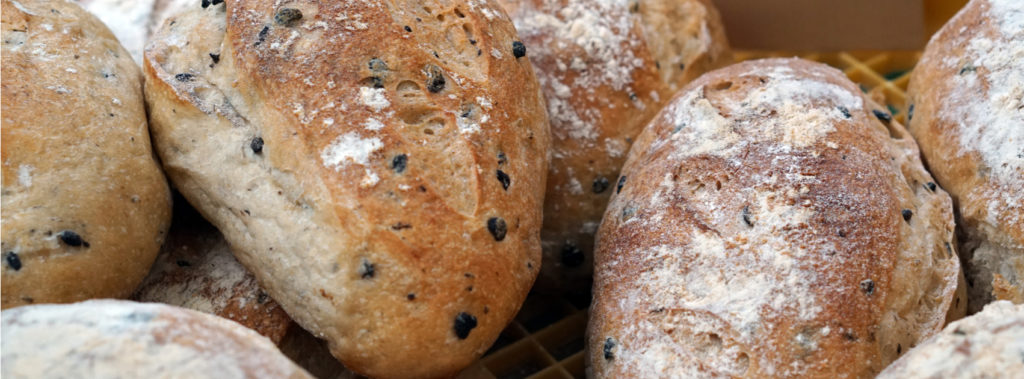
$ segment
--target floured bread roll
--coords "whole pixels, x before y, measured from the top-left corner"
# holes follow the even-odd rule
[[[162,303],[211,314],[234,321],[263,335],[280,348],[283,353],[317,378],[349,378],[355,375],[343,367],[329,352],[325,344],[297,325],[259,285],[255,277],[235,259],[230,248],[218,230],[207,222],[183,199],[177,198],[175,202],[174,220],[165,243],[153,268],[133,298],[138,301]]]
[[[546,195],[542,236],[544,259],[537,288],[547,292],[585,292],[589,290],[593,264],[592,256],[594,235],[610,195],[617,186],[618,173],[634,138],[678,88],[708,70],[728,62],[729,53],[723,28],[717,10],[707,0],[607,1],[583,0],[501,0],[515,23],[546,97],[553,137],[552,158]]]
[[[709,73],[685,87],[645,129],[633,147],[598,233],[594,293],[587,339],[587,361],[594,377],[872,377],[905,351],[942,328],[948,314],[962,315],[965,303],[955,299],[960,262],[950,246],[954,230],[950,197],[940,189],[925,186],[932,180],[920,162],[917,147],[907,132],[840,72],[823,64],[794,59],[748,61]]]
[[[229,246],[218,230],[204,220],[181,198],[175,204],[174,220],[167,239],[152,269],[139,288],[133,298],[138,301],[163,303],[212,314],[237,322],[256,331],[276,344],[280,343],[288,331],[292,321],[284,311],[259,285],[255,277],[235,259]]]
[[[199,4],[164,23],[145,52],[146,90],[156,148],[174,185],[224,236],[240,261],[293,319],[316,336],[328,340],[333,354],[352,370],[373,377],[433,377],[453,374],[484,353],[518,310],[536,276],[540,262],[540,225],[550,134],[541,91],[510,20],[497,5],[475,2],[344,2],[240,0],[203,7]]]
[[[168,185],[156,161],[150,143],[139,68],[106,27],[74,2],[51,0],[3,1],[2,21],[2,144],[2,308],[38,303],[72,302],[93,298],[128,297],[150,269],[170,223],[171,201]]]
[[[975,312],[994,299],[1004,299],[1024,304],[1024,0],[973,0],[932,38],[912,75],[909,88],[909,129],[920,145],[923,156],[939,185],[950,193],[958,210],[958,239],[969,287],[969,311]]]
[[[211,315],[166,305],[109,300],[93,300],[74,304],[25,306],[2,312],[2,377],[7,378],[204,378],[216,379],[237,378],[313,378],[278,351],[272,343],[255,332],[236,323]]]
[[[887,368],[877,377],[880,379],[943,378],[967,378],[1024,377],[1024,305],[1013,304],[1008,301],[996,301],[985,306],[981,312],[948,325],[942,332],[921,343]]]

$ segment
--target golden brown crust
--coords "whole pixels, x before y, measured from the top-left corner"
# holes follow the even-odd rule
[[[575,0],[506,0],[501,2],[509,11],[524,42],[543,89],[552,125],[553,145],[545,205],[542,241],[544,260],[537,288],[549,292],[583,292],[590,286],[594,234],[632,140],[676,89],[703,72],[728,61],[728,50],[718,14],[708,2],[695,0],[669,0],[648,2]]]
[[[218,230],[204,220],[183,199],[175,201],[174,220],[165,243],[152,269],[133,296],[134,300],[144,302],[157,302],[212,314],[234,321],[259,333],[277,344],[281,343],[293,322],[280,306],[264,292],[253,275],[235,259],[229,246]]]
[[[168,187],[151,150],[143,101],[140,70],[101,21],[69,1],[9,1],[3,1],[2,130],[2,251],[3,257],[2,308],[34,303],[71,302],[92,298],[127,297],[150,269],[170,222],[170,197]]]
[[[685,87],[640,135],[623,170],[623,188],[612,199],[598,234],[593,305],[588,333],[587,358],[594,377],[740,376],[745,377],[871,377],[911,346],[940,329],[953,304],[959,266],[953,251],[945,248],[954,235],[950,199],[943,191],[926,188],[931,179],[921,165],[916,146],[900,124],[872,114],[881,108],[867,99],[842,73],[823,65],[794,58],[746,62],[708,73]]]
[[[236,323],[208,314],[161,304],[152,304],[110,300],[93,300],[74,304],[26,306],[3,312],[3,376],[12,378],[67,377],[124,378],[312,378],[309,374],[290,361],[267,339]]]
[[[924,158],[938,182],[953,198],[958,210],[958,237],[969,288],[970,312],[976,312],[993,299],[1024,301],[1024,149],[1024,52],[1024,3],[1010,0],[976,0],[971,2],[933,37],[912,75],[908,95],[913,108],[909,129],[920,144]]]
[[[192,9],[167,23],[146,51],[147,96],[157,149],[172,180],[190,202],[226,236],[240,262],[252,271],[275,300],[301,325],[329,341],[333,353],[354,371],[375,376],[435,376],[455,373],[484,352],[514,315],[535,278],[540,258],[539,229],[549,132],[538,87],[528,60],[514,57],[515,31],[503,12],[492,5],[478,3],[367,2],[363,3],[293,1],[275,10],[269,2],[228,1],[221,5]]]

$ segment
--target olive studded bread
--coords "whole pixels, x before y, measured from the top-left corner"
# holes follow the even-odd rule
[[[589,288],[593,265],[592,255],[594,235],[632,141],[677,89],[700,74],[725,62],[729,56],[725,36],[718,13],[707,0],[607,1],[585,0],[502,0],[523,39],[524,46],[534,67],[546,98],[553,140],[542,232],[543,263],[537,286],[541,291],[579,293]]]
[[[7,378],[199,378],[221,379],[238,378],[313,378],[281,354],[272,343],[255,332],[233,322],[208,314],[160,304],[150,304],[116,300],[92,300],[73,304],[25,306],[2,312],[2,377]]]
[[[262,289],[254,276],[235,259],[230,247],[218,230],[203,219],[187,203],[179,198],[174,207],[174,219],[166,241],[151,270],[133,296],[133,300],[144,302],[157,302],[208,313],[234,321],[256,331],[276,344],[280,343],[290,328],[292,321],[280,306]]]
[[[968,284],[969,306],[972,313],[997,298],[1024,304],[1024,2],[1016,0],[973,0],[932,38],[912,75],[909,87],[909,129],[920,145],[925,160],[940,186],[951,194],[957,209],[958,240]]]
[[[932,180],[919,161],[917,147],[906,131],[837,69],[798,59],[771,59],[745,62],[708,73],[685,87],[641,133],[630,153],[598,233],[594,293],[586,347],[588,367],[594,378],[654,377],[872,377],[909,348],[941,329],[947,317],[962,315],[966,304],[956,296],[960,264],[950,244],[954,230],[950,197],[939,188],[926,186]]]
[[[940,378],[967,378],[1024,377],[1024,305],[1014,304],[1008,301],[997,301],[986,305],[981,312],[949,324],[943,331],[920,344],[884,370],[877,378],[881,379]]]
[[[494,4],[471,2],[341,2],[240,0],[194,7],[166,21],[145,50],[146,91],[156,149],[174,186],[224,235],[238,259],[296,322],[328,342],[334,355],[355,372],[374,377],[433,377],[453,374],[484,353],[520,307],[541,265],[539,233],[550,136],[541,91],[508,16]]]
[[[159,250],[170,222],[171,200],[168,185],[154,157],[147,128],[141,72],[125,49],[101,22],[73,2],[50,0],[3,0],[2,5],[2,144],[2,231],[2,308],[38,303],[72,302],[93,298],[128,297],[145,276]]]
[[[354,375],[343,367],[329,352],[325,344],[297,325],[271,297],[262,289],[254,276],[235,259],[230,247],[218,230],[206,221],[183,199],[174,199],[174,219],[166,241],[153,267],[133,297],[135,301],[162,303],[215,315],[238,323],[266,337],[294,362],[317,378],[348,378]]]

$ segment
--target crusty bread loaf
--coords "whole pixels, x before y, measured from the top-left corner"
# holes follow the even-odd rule
[[[346,378],[354,376],[329,353],[325,344],[297,325],[259,285],[254,276],[235,259],[230,248],[218,230],[202,218],[184,199],[176,198],[174,204],[174,219],[166,241],[151,271],[133,297],[137,301],[162,303],[211,314],[236,322],[257,332],[279,347],[280,351],[317,378]]]
[[[950,243],[954,227],[949,195],[926,184],[932,180],[919,161],[917,147],[906,131],[835,68],[794,58],[743,62],[705,75],[685,87],[642,132],[632,149],[598,233],[594,293],[587,343],[587,361],[594,377],[871,377],[909,348],[941,329],[948,312],[963,314],[964,302],[954,300],[960,266]]]
[[[333,353],[354,371],[377,377],[439,376],[454,373],[484,352],[515,314],[537,274],[540,262],[539,232],[549,134],[542,96],[528,60],[522,58],[514,28],[501,8],[481,3],[294,1],[276,8],[271,2],[242,0],[192,9],[167,21],[145,50],[146,90],[155,144],[170,178],[185,197],[222,232],[240,260],[296,322],[329,342]]]
[[[987,378],[1017,378],[1024,377],[1024,305],[1014,304],[1008,301],[996,301],[985,306],[981,312],[950,324],[943,331],[920,344],[884,370],[877,378],[881,379],[942,378],[978,379]]]
[[[973,0],[933,37],[912,75],[909,90],[909,129],[920,145],[925,160],[939,184],[951,194],[958,211],[958,239],[969,286],[969,308],[974,313],[994,299],[1005,299],[1024,304],[1024,2],[1017,0]]]
[[[7,378],[188,378],[312,378],[308,374],[281,354],[269,340],[236,323],[207,314],[161,304],[151,304],[112,300],[93,300],[74,304],[25,306],[2,312],[2,377]]]
[[[592,256],[594,235],[633,139],[677,89],[700,74],[727,61],[729,53],[718,13],[707,0],[607,1],[583,0],[502,0],[522,38],[536,71],[546,98],[553,137],[552,158],[546,195],[542,234],[543,262],[537,288],[546,292],[579,292],[589,289],[593,265]]]
[[[254,276],[235,259],[229,246],[218,230],[207,222],[181,198],[174,205],[174,219],[166,241],[151,270],[133,297],[137,301],[162,303],[212,314],[234,321],[256,331],[276,344],[280,343],[289,330],[292,320],[269,295],[264,292]]]
[[[125,297],[131,294],[148,271],[160,247],[170,221],[170,196],[168,187],[154,157],[149,139],[139,68],[102,22],[71,2],[51,0],[16,1],[4,0],[2,16],[2,141],[2,308],[34,303],[69,302],[98,297]]]

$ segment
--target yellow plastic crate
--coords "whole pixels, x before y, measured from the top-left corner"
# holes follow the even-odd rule
[[[585,378],[584,357],[585,332],[590,293],[571,298],[554,298],[536,294],[530,296],[515,319],[504,331],[491,349],[479,360],[459,375],[459,379],[510,379],[514,378],[555,379]],[[918,51],[871,51],[824,53],[810,52],[783,52],[739,51],[734,53],[735,61],[772,57],[798,57],[827,64],[842,71],[870,97],[880,104],[885,104],[900,123],[905,122],[906,92],[910,72],[922,54]],[[926,26],[930,33],[934,33],[965,4],[968,0],[925,0]]]

